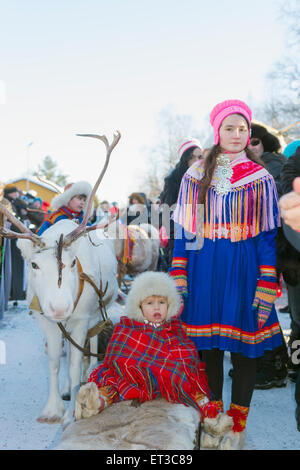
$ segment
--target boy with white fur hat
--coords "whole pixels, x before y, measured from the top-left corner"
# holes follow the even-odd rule
[[[53,198],[51,202],[51,207],[55,210],[47,218],[38,230],[38,235],[40,235],[51,226],[60,220],[69,219],[74,221],[80,224],[82,222],[85,211],[87,207],[89,197],[92,191],[91,185],[86,181],[78,181],[80,182],[68,184],[64,189],[64,192]]]
[[[108,345],[104,361],[90,375],[87,383],[81,387],[76,397],[75,414],[75,420],[86,418],[99,413],[106,407],[121,400],[137,399],[140,403],[162,397],[173,403],[180,403],[196,408],[201,414],[202,419],[207,418],[213,419],[217,417],[217,409],[209,400],[210,393],[207,383],[204,365],[200,360],[195,346],[182,329],[181,322],[179,318],[182,308],[181,298],[177,291],[174,281],[168,274],[160,272],[145,272],[135,278],[126,302],[126,316],[121,317],[119,323],[115,325],[114,333]]]

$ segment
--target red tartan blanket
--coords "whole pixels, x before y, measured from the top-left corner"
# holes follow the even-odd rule
[[[91,373],[88,382],[94,381],[99,388],[105,387],[109,397],[115,401],[138,398],[140,402],[154,399],[161,396],[170,402],[181,403],[199,408],[196,399],[201,394],[210,396],[204,365],[199,359],[198,353],[194,344],[187,336],[181,326],[179,318],[173,318],[157,329],[143,323],[132,320],[127,317],[121,317],[120,321],[115,327],[114,332],[107,348],[104,362]]]

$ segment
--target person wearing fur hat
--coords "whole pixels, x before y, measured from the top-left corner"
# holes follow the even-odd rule
[[[173,258],[174,240],[174,223],[172,219],[173,209],[178,197],[181,181],[184,174],[192,164],[200,158],[203,158],[203,149],[199,140],[195,138],[187,137],[180,146],[178,150],[178,162],[175,167],[164,180],[164,185],[162,193],[160,195],[160,227],[167,225],[166,229],[169,241],[167,246],[165,249],[165,255],[167,259],[167,269],[169,269]]]
[[[51,202],[51,207],[55,210],[51,213],[50,213],[44,222],[38,230],[38,235],[40,235],[46,230],[58,221],[65,219],[73,220],[79,224],[82,222],[84,215],[92,189],[91,185],[85,181],[80,181],[78,182],[67,185],[63,193],[53,198]]]
[[[280,178],[281,171],[287,160],[287,158],[284,154],[280,153],[281,145],[278,138],[267,130],[264,126],[252,123],[251,126],[251,136],[248,148],[259,158],[263,161],[267,170],[273,177],[275,181],[279,198],[282,194]]]
[[[138,192],[133,192],[129,197],[129,204],[126,210],[126,220],[125,222],[127,225],[132,224],[137,225],[135,224],[148,223],[149,221],[149,216],[147,204],[146,196]]]
[[[172,403],[180,403],[194,407],[200,412],[202,419],[215,419],[218,411],[215,405],[211,405],[209,399],[210,393],[207,383],[204,364],[200,362],[195,346],[182,329],[180,320],[181,300],[173,280],[168,274],[150,271],[141,274],[136,277],[133,283],[126,302],[126,310],[127,316],[123,316],[116,325],[105,355],[104,362],[91,373],[86,384],[81,387],[76,397],[75,414],[76,420],[97,414],[107,406],[122,400],[130,400],[134,399],[141,403],[161,397]]]
[[[21,193],[19,189],[13,184],[7,184],[4,188],[4,196],[11,204],[14,215],[19,219],[23,221],[25,221],[26,220],[28,215],[27,212],[28,203],[24,201],[21,197]]]
[[[248,147],[250,141],[251,109],[241,100],[227,100],[214,107],[209,117],[213,128],[215,144],[205,158],[194,163],[183,177],[173,220],[178,226],[175,242],[173,259],[170,272],[184,301],[182,322],[188,336],[193,340],[205,363],[209,386],[215,401],[223,413],[223,369],[224,351],[230,351],[233,369],[230,407],[225,414],[232,420],[231,430],[227,431],[217,422],[208,427],[203,424],[207,447],[223,449],[238,449],[243,447],[246,424],[255,383],[257,358],[263,355],[265,350],[271,350],[282,344],[281,332],[274,304],[277,295],[276,254],[275,238],[280,219],[276,186],[272,175],[264,168],[264,164]]]

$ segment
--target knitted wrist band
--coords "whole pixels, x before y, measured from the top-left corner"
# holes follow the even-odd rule
[[[270,278],[277,278],[276,268],[274,266],[266,265],[260,265],[260,276],[263,277]]]
[[[277,283],[270,279],[271,280],[267,280],[259,279],[257,283],[257,287],[261,292],[263,291],[267,294],[273,294],[273,291],[276,291],[277,287]]]
[[[186,268],[188,260],[185,258],[175,257],[172,261],[172,265],[169,271],[170,276],[174,279],[176,286],[178,290],[181,294],[187,293],[187,273]]]

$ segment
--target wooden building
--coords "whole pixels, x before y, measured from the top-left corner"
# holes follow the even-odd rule
[[[35,176],[29,178],[25,177],[16,178],[6,182],[6,184],[13,184],[19,189],[26,194],[27,192],[32,190],[36,192],[36,197],[40,197],[44,201],[51,203],[51,200],[59,193],[63,192],[63,188],[61,188],[54,183],[50,182],[48,183],[39,181]]]

